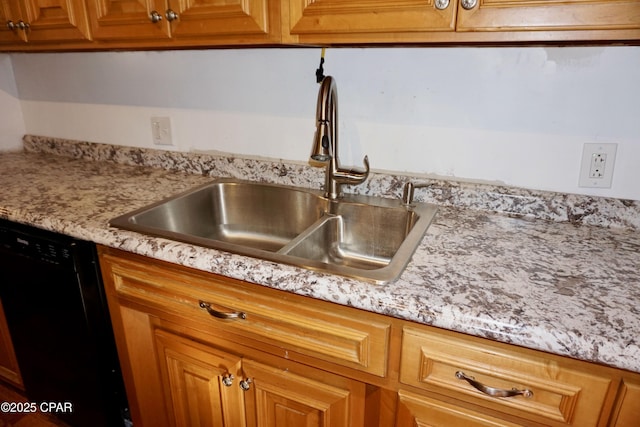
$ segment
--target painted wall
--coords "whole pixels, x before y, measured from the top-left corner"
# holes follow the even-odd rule
[[[529,48],[347,48],[326,50],[325,73],[335,76],[339,88],[341,158],[344,164],[360,165],[365,153],[375,169],[502,183],[519,187],[635,199],[640,200],[640,47]],[[11,55],[26,133],[135,146],[152,147],[150,116],[171,116],[175,150],[211,150],[307,162],[315,126],[314,119],[317,88],[314,75],[319,61],[320,49],[237,49],[163,52],[115,52]],[[619,143],[612,189],[585,189],[577,186],[583,144],[597,142]]]
[[[18,98],[17,89],[14,77],[11,59],[9,55],[4,54],[0,54],[0,151],[18,150],[22,147],[21,139],[25,132],[24,120],[22,114],[20,101]]]

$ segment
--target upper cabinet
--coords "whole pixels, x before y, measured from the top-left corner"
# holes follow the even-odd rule
[[[168,4],[161,0],[149,0],[145,1],[131,0],[87,0],[90,17],[91,30],[95,40],[99,41],[112,40],[168,40],[170,36],[169,21],[163,16],[165,10],[169,10]],[[158,15],[151,15],[154,11]],[[152,16],[156,16],[155,21]]]
[[[2,24],[0,28],[0,47],[6,44],[23,44],[26,40],[26,24],[22,18],[21,13],[17,7],[17,3],[4,0],[0,0],[0,20]]]
[[[293,42],[331,44],[394,43],[488,42],[555,41],[581,41],[640,40],[640,1],[618,0],[578,0],[556,1],[522,0],[408,0],[400,2],[387,0],[319,0],[311,2],[304,0],[288,0],[289,19],[288,32],[283,38]]]
[[[66,43],[89,44],[90,38],[89,27],[85,4],[83,0],[0,0],[0,18],[4,22],[0,35],[0,47],[4,44],[12,44],[21,47],[61,48]]]
[[[542,2],[538,0],[460,0],[457,22],[457,32],[487,32],[492,33],[501,32],[509,34],[509,37],[519,39],[560,40],[564,39],[573,40],[638,38],[640,33],[640,0],[575,0]]]
[[[160,0],[87,0],[91,19],[91,28],[94,39],[99,42],[110,42],[122,47],[150,47],[216,45],[232,45],[276,43],[280,40],[279,3],[267,0],[204,0],[196,1]]]
[[[265,45],[335,45],[481,43],[563,42],[578,41],[591,42],[624,41],[634,43],[640,42],[640,1],[619,0],[287,0],[11,0],[0,0],[0,18],[4,23],[0,29],[0,50],[141,49]]]
[[[314,43],[404,42],[428,40],[431,32],[454,32],[455,26],[457,0],[408,0],[400,2],[391,0],[288,0],[289,32],[284,40]]]

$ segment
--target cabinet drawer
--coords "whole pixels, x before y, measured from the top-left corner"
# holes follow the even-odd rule
[[[167,312],[173,313],[204,326],[220,329],[278,347],[284,350],[298,353],[384,377],[386,372],[390,325],[367,313],[308,298],[170,264],[130,255],[125,258],[108,255],[102,249],[101,262],[107,292],[115,292],[119,298],[137,302]],[[242,316],[226,320],[213,317],[201,303],[206,303],[210,310]]]
[[[445,402],[406,391],[400,390],[398,394],[398,407],[396,423],[396,427],[409,427],[425,425],[431,427],[519,427],[521,424],[516,424],[492,417],[488,415],[450,403]]]
[[[610,401],[611,393],[615,393],[613,380],[598,372],[598,368],[586,365],[583,371],[574,361],[564,361],[560,358],[541,355],[535,352],[515,348],[509,349],[485,340],[470,340],[468,336],[463,339],[441,331],[416,329],[405,326],[403,333],[400,379],[402,383],[458,398],[531,420],[548,425],[597,426],[601,416],[603,407]],[[532,396],[495,397],[485,394],[457,375],[458,371],[480,383],[493,388],[508,391],[514,389],[531,391]]]

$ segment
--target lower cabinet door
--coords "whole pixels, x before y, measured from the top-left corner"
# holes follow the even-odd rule
[[[247,393],[245,397],[247,420],[247,425],[251,427],[347,427],[357,427],[364,425],[364,409],[365,385],[361,383],[304,366],[304,371],[294,372],[285,363],[278,367],[268,365],[245,359],[242,364],[246,381],[249,381]]]
[[[172,425],[179,427],[245,427],[244,406],[244,392],[238,383],[242,380],[241,359],[237,356],[226,353],[161,329],[155,329],[155,337],[159,366],[165,398],[165,403]]]
[[[20,389],[23,389],[22,379],[20,373],[10,334],[3,309],[2,303],[0,300],[0,377],[8,381]]]
[[[413,427],[417,426],[440,427],[515,427],[520,425],[515,424],[473,411],[469,409],[435,399],[402,390],[398,391],[398,407],[397,412],[396,427]]]
[[[617,427],[637,427],[640,423],[640,381],[636,379],[626,378],[623,381],[618,398],[618,403],[612,419],[609,425]]]

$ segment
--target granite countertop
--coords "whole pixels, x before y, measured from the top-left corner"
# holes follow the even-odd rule
[[[211,180],[213,175],[229,176],[242,169],[242,178],[269,180],[299,185],[323,180],[301,166],[244,161],[233,158],[210,160],[205,156],[157,155],[150,161],[143,150],[120,150],[114,147],[26,137],[25,152],[0,153],[0,217],[77,237],[120,249],[262,285],[386,315],[575,358],[640,372],[640,245],[638,203],[630,201],[575,203],[572,209],[549,208],[553,203],[547,200],[532,208],[535,194],[515,192],[503,200],[523,211],[524,218],[486,210],[495,200],[485,201],[485,209],[471,209],[463,203],[440,203],[440,210],[400,279],[381,286],[350,279],[134,233],[107,227],[111,218]],[[362,190],[371,193],[397,193],[401,184],[396,177],[373,177]],[[454,190],[434,184],[432,195],[436,203],[446,193],[450,199]],[[612,207],[620,208],[615,221],[593,219]],[[155,162],[172,162],[172,168],[136,166]],[[566,221],[545,218],[560,212],[569,216]],[[544,203],[547,214],[531,215],[531,211],[542,211],[539,205]],[[197,163],[210,165],[206,171],[193,166]],[[589,225],[591,220],[608,226]]]

